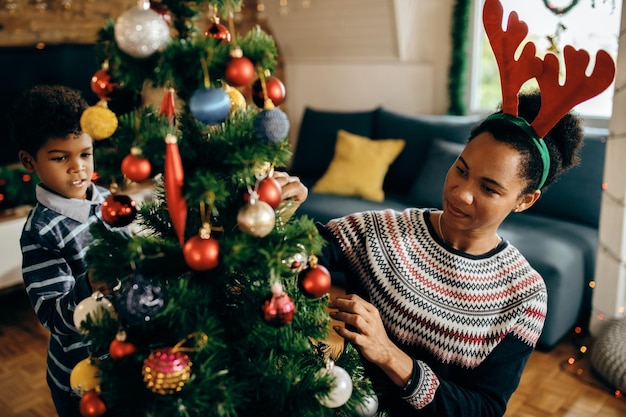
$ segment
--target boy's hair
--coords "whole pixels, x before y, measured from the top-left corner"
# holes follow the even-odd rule
[[[80,118],[83,112],[89,105],[79,91],[60,85],[37,85],[23,92],[16,100],[9,113],[9,137],[19,150],[24,150],[35,158],[38,151],[49,139],[58,138],[64,138],[71,134],[80,135],[82,131],[80,124]]]

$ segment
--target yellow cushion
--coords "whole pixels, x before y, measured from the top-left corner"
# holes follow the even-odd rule
[[[404,148],[406,142],[402,139],[386,139],[374,140],[342,130],[338,130],[334,156],[326,172],[311,188],[315,192],[360,197],[364,199],[380,202],[384,200],[383,182],[389,167]]]

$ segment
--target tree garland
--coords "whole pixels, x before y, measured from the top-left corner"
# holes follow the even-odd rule
[[[467,47],[469,36],[468,37],[469,20],[471,0],[457,0],[454,5],[452,21],[452,31],[451,35],[452,41],[452,50],[451,61],[449,69],[449,80],[448,84],[449,102],[448,114],[455,115],[462,115],[466,113],[464,97],[466,80],[466,71],[468,55]]]
[[[548,9],[553,13],[557,15],[563,15],[567,13],[576,6],[579,2],[579,0],[572,0],[570,4],[564,7],[557,7],[553,5],[552,4],[550,0],[543,0],[544,6]]]

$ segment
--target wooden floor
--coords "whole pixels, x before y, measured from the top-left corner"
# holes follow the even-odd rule
[[[626,399],[616,397],[612,391],[595,379],[589,370],[585,356],[572,365],[564,366],[569,358],[580,356],[574,339],[562,342],[550,352],[534,352],[525,371],[519,388],[510,401],[505,417],[626,417]],[[45,381],[45,358],[48,335],[35,318],[22,289],[0,293],[0,417],[51,417],[56,416]]]

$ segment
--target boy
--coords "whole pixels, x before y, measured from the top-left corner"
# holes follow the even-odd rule
[[[22,94],[15,102],[10,120],[10,135],[19,150],[18,157],[24,168],[38,176],[40,181],[36,189],[37,203],[28,215],[20,241],[23,257],[22,272],[27,293],[36,314],[43,325],[51,332],[47,363],[47,380],[59,417],[79,416],[79,397],[73,394],[69,382],[70,372],[79,361],[88,357],[88,349],[73,322],[73,313],[77,304],[97,290],[90,281],[84,256],[92,239],[89,229],[92,223],[102,221],[101,204],[109,191],[95,186],[91,181],[94,170],[92,138],[80,129],[80,116],[89,105],[78,91],[62,86],[35,86]]]

